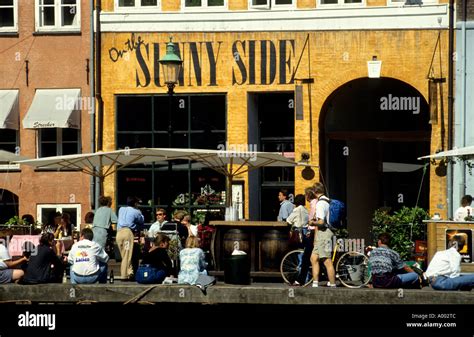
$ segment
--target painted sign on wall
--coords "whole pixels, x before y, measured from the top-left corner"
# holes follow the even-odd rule
[[[224,85],[223,81],[231,81],[231,85],[239,86],[244,85],[259,85],[290,84],[294,82],[295,65],[296,55],[295,39],[261,40],[252,39],[246,40],[239,39],[232,41],[187,41],[175,43],[175,51],[185,63],[179,79],[179,86],[215,86]],[[151,86],[164,87],[159,61],[165,55],[167,42],[150,41],[146,38],[132,33],[130,37],[122,43],[117,43],[107,51],[109,60],[114,63],[130,64],[134,67],[135,86],[145,88]],[[137,61],[125,63],[133,58]],[[218,75],[227,72],[227,76]]]

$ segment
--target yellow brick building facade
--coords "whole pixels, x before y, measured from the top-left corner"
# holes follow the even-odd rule
[[[295,4],[299,10],[287,11],[288,19],[284,20],[285,12],[267,10],[267,20],[260,12],[256,14],[245,0],[229,0],[225,13],[186,12],[178,0],[163,0],[160,7],[151,12],[123,12],[116,1],[103,1],[102,26],[102,95],[104,102],[104,150],[115,150],[118,146],[116,139],[117,112],[116,95],[166,95],[166,89],[158,69],[158,59],[162,57],[171,34],[184,61],[182,82],[175,88],[176,94],[224,94],[226,98],[226,140],[228,144],[249,144],[249,95],[264,93],[293,93],[298,85],[302,91],[302,108],[302,119],[294,120],[294,157],[299,161],[303,152],[310,153],[310,164],[323,167],[325,180],[331,173],[327,161],[321,155],[325,140],[319,131],[324,127],[330,99],[340,89],[349,90],[347,86],[351,81],[362,90],[370,91],[371,79],[366,82],[368,75],[368,62],[375,57],[382,62],[380,79],[373,80],[395,79],[403,87],[411,88],[418,92],[426,107],[429,100],[428,77],[447,78],[447,7],[441,4],[404,8],[387,6],[386,1],[370,1],[359,8],[338,8],[344,18],[312,1],[300,0]],[[437,100],[431,100],[438,108],[438,123],[429,124],[425,118],[424,130],[429,130],[429,152],[435,152],[443,142],[441,129],[446,128],[447,118],[446,110],[447,102],[447,87],[445,83],[439,85]],[[432,169],[429,173],[429,205],[431,212],[445,213],[445,180]],[[319,168],[315,167],[314,177],[303,177],[301,168],[295,169],[294,192],[299,193],[319,179]],[[365,214],[352,213],[362,220],[354,220],[353,233],[367,237],[368,210]],[[106,179],[105,194],[117,195],[116,176]],[[246,197],[252,193],[249,189],[258,189],[243,175]],[[245,198],[246,218],[252,217],[249,213],[249,198]],[[349,227],[351,212],[351,200],[346,200],[349,210]],[[374,11],[378,11],[382,18],[375,19]],[[365,189],[355,183],[352,189]],[[416,12],[423,19],[416,23]],[[312,79],[315,83],[308,83],[302,79]],[[418,191],[419,185],[413,185],[412,189]],[[165,26],[160,19],[169,20]],[[136,118],[132,112],[129,118]]]

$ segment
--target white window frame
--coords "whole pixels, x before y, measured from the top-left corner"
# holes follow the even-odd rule
[[[18,32],[18,0],[13,0],[13,4],[14,16],[13,15],[14,25],[11,27],[0,27],[0,33],[14,33]],[[6,6],[2,6],[3,8]]]
[[[317,7],[322,8],[342,8],[361,7],[366,7],[366,0],[362,0],[361,3],[344,3],[344,0],[338,0],[338,3],[336,4],[325,4],[321,3],[321,0],[318,0],[317,5]]]
[[[276,4],[276,0],[265,0],[268,2],[264,5],[254,5],[252,4],[253,0],[249,0],[248,3],[248,7],[249,9],[260,10],[276,10],[280,9],[284,10],[291,9],[295,9],[296,7],[296,1],[298,0],[292,0],[292,4],[281,4],[283,5]]]
[[[40,26],[41,19],[40,6],[40,0],[35,0],[35,27],[37,32],[81,32],[81,0],[76,0],[76,25],[66,26],[61,26],[62,17],[61,19],[62,11],[62,7],[61,0],[54,0],[55,26]]]
[[[63,155],[63,151],[64,143],[62,135],[62,132],[63,128],[54,128],[56,133],[56,155],[54,156],[59,156]],[[43,142],[41,132],[42,128],[38,129],[38,158],[44,158],[42,155],[42,144]],[[80,154],[82,153],[82,149],[81,144],[82,138],[81,129],[77,129],[78,136],[77,140],[78,146],[78,150],[76,154]]]
[[[212,11],[216,11],[227,10],[228,8],[228,0],[224,0],[224,2],[222,6],[208,6],[208,0],[201,0],[201,6],[186,7],[185,4],[186,4],[186,0],[181,0],[181,9],[184,11],[205,11],[207,12]]]
[[[46,208],[56,208],[56,211],[59,212],[63,213],[63,209],[66,208],[75,208],[76,210],[76,219],[71,219],[71,220],[75,226],[74,230],[77,231],[80,229],[82,215],[81,212],[81,204],[76,203],[73,203],[69,204],[37,204],[37,222],[41,222],[42,216],[42,210]]]
[[[161,11],[161,0],[158,0],[156,6],[141,6],[140,0],[135,0],[135,5],[134,7],[128,6],[119,6],[119,0],[114,0],[114,3],[115,11],[119,12],[136,11],[142,11],[140,12],[147,11]]]

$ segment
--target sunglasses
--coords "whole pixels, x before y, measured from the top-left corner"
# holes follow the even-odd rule
[[[161,213],[156,213],[156,215],[157,215],[161,216],[165,214]]]

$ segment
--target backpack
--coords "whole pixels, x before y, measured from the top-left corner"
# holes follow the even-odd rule
[[[344,228],[345,226],[346,212],[346,208],[345,204],[341,201],[334,199],[326,200],[328,199],[321,199],[321,198],[317,201],[321,200],[329,203],[329,228],[336,229]]]

